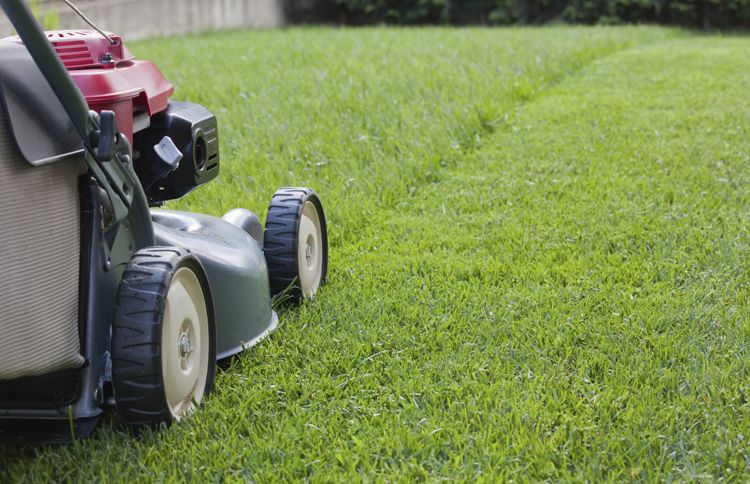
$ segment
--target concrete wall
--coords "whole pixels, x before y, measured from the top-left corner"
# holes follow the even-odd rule
[[[280,0],[74,0],[73,3],[101,28],[121,35],[128,40],[133,40],[146,37],[239,28],[270,28],[286,24]],[[59,28],[85,29],[89,27],[69,7],[59,0],[52,0],[44,3],[40,8],[41,12],[50,11],[55,12],[59,18]],[[0,15],[0,34],[6,34],[13,31],[5,15]]]

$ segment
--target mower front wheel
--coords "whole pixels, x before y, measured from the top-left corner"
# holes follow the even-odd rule
[[[112,376],[118,413],[127,425],[137,428],[173,422],[192,412],[212,389],[216,363],[214,313],[209,285],[200,261],[186,250],[174,247],[157,247],[140,250],[136,253],[125,271],[118,289],[112,335]]]
[[[297,302],[303,298],[312,298],[325,282],[328,263],[328,250],[326,220],[320,200],[311,188],[282,188],[275,193],[270,203],[265,225],[264,238],[264,250],[268,267],[272,295],[285,294],[291,302]]]

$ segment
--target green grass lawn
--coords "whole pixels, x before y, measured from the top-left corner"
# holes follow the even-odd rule
[[[176,98],[204,103],[220,117],[223,169],[221,178],[171,206],[217,214],[241,205],[263,214],[272,191],[283,185],[312,185],[325,201],[331,245],[329,283],[313,302],[282,311],[280,329],[217,376],[217,391],[200,412],[179,425],[134,438],[110,415],[94,436],[78,445],[32,449],[0,448],[0,480],[308,480],[628,480],[750,480],[750,38],[701,36],[656,28],[416,29],[361,30],[301,29],[228,33],[132,44],[137,56],[154,60],[177,87]]]

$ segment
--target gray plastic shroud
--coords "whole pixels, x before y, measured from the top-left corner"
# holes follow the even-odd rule
[[[10,130],[21,153],[28,163],[36,166],[63,160],[82,153],[83,149],[81,139],[68,115],[50,86],[33,60],[25,46],[14,42],[0,40],[0,94],[4,99],[4,106],[8,119]]]
[[[242,222],[242,228],[227,220],[206,215],[178,211],[153,209],[151,213],[157,245],[184,247],[198,256],[206,271],[212,293],[216,315],[216,353],[218,359],[226,358],[254,345],[276,328],[278,321],[276,313],[272,310],[267,266],[262,246],[251,234],[256,231],[260,223],[255,215],[247,210],[244,218],[228,217],[231,221]]]

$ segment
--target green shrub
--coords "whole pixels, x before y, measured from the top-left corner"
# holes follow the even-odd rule
[[[661,23],[703,28],[745,28],[750,26],[750,0],[316,0],[288,0],[288,10],[293,19],[300,21],[319,21],[358,25],[380,23],[411,25],[416,24],[475,24],[486,25],[541,24],[559,21],[588,24],[635,23]]]

